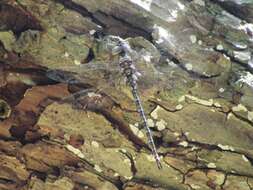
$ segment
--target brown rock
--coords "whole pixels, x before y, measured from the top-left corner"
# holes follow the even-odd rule
[[[74,147],[76,148],[80,148],[84,143],[84,140],[82,136],[80,135],[70,135],[70,138],[68,143]]]
[[[0,155],[0,176],[1,180],[7,182],[2,184],[3,189],[8,189],[7,187],[11,188],[15,189],[14,188],[23,186],[25,184],[29,177],[29,173],[26,169],[25,165],[20,162],[17,158],[9,156],[4,155]],[[0,187],[1,189],[1,185]]]
[[[66,165],[76,165],[79,161],[80,163],[80,159],[67,150],[65,148],[58,145],[49,144],[41,142],[40,143],[32,144],[25,145],[20,151],[20,155],[18,156],[22,159],[25,159],[27,168],[38,171],[43,172],[51,171],[54,167],[60,168]]]

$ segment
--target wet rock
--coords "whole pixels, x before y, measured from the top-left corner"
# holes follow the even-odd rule
[[[45,143],[39,143],[35,145],[33,144],[32,144],[24,146],[22,148],[19,153],[20,153],[20,159],[25,159],[25,163],[27,168],[41,172],[45,172],[52,171],[54,167],[60,168],[66,165],[72,166],[77,164],[80,160],[79,158],[63,147],[61,147],[57,145],[52,145]]]
[[[84,144],[84,140],[82,136],[80,135],[71,135],[68,143],[76,148],[77,148],[83,145]]]
[[[245,177],[239,177],[239,179],[232,175],[230,176],[228,176],[223,187],[225,188],[223,189],[227,189],[230,190],[228,189],[234,190],[238,188],[240,188],[242,190],[250,190],[251,187],[249,185],[247,181],[247,178]]]
[[[165,129],[167,124],[164,120],[159,120],[161,121],[157,121],[156,124],[158,131],[161,131]]]
[[[253,21],[252,18],[253,18],[252,7],[253,6],[251,1],[245,0],[238,1],[230,0],[220,1],[222,0],[218,0],[215,2],[217,2],[225,9],[229,12],[230,12],[240,18],[247,20],[248,22],[252,22]]]
[[[130,36],[131,37],[146,36],[144,37],[150,39],[151,37],[149,33],[141,28],[142,27],[128,28],[129,24],[121,20],[114,17],[114,14],[117,15],[120,15],[117,9],[115,9],[113,14],[107,14],[106,12],[102,11],[97,11],[93,13],[93,18],[94,16],[93,22],[103,26],[102,27],[104,28],[104,33],[107,34],[112,34],[116,36],[121,36],[125,38]],[[126,16],[130,14],[126,13],[125,12]],[[143,20],[146,22],[148,21]]]
[[[102,27],[104,27],[106,33],[123,36],[124,37],[130,36],[132,37],[141,36],[145,36],[146,38],[150,38],[149,34],[144,28],[144,23],[149,26],[149,20],[143,16],[145,15],[145,11],[141,11],[137,5],[135,5],[131,2],[106,1],[89,2],[85,2],[77,0],[73,1],[78,5],[80,5],[86,9],[86,13],[93,15],[93,22],[98,23],[102,23]],[[136,23],[135,27],[131,28],[130,26],[134,23]],[[125,8],[126,6],[130,8],[126,12]],[[107,6],[112,5],[114,6]]]
[[[211,185],[207,185],[211,188],[214,186],[216,187],[220,186],[224,183],[225,179],[225,174],[221,172],[214,170],[209,170],[207,173],[207,177],[211,180],[207,181],[209,182],[207,183]]]
[[[91,40],[86,36],[90,36],[89,32],[87,27],[84,31],[84,23],[89,23],[83,21],[87,19],[83,19],[79,14],[76,14],[72,11],[66,10],[62,11],[64,6],[50,2],[44,2],[42,3],[38,0],[36,6],[31,1],[27,0],[22,2],[23,5],[35,15],[39,15],[39,19],[43,22],[43,24],[47,29],[47,33],[39,32],[42,30],[37,30],[34,28],[22,32],[20,37],[14,47],[15,51],[21,53],[28,52],[41,60],[41,63],[45,65],[51,65],[51,68],[56,68],[57,63],[62,66],[66,64],[67,65],[74,64],[75,60],[81,62],[87,58],[89,50],[89,48],[84,46],[90,46]],[[73,28],[70,28],[70,18],[74,18],[71,16],[74,16],[76,21],[72,24]],[[93,25],[89,29],[97,29]],[[51,22],[47,19],[53,19],[55,22]],[[59,26],[58,24],[64,20],[64,22]],[[51,12],[50,15],[46,13]],[[80,35],[73,35],[77,33]],[[63,56],[67,54],[70,56]],[[60,18],[64,17],[64,19]]]
[[[194,168],[195,167],[195,163],[190,161],[186,159],[184,160],[185,159],[180,159],[180,157],[172,156],[168,156],[164,157],[164,159],[165,163],[172,167],[177,169],[178,170],[183,173],[187,173],[189,170]]]
[[[152,155],[143,154],[139,154],[136,158],[135,167],[136,165],[137,172],[134,178],[139,179],[146,179],[150,180],[154,184],[161,184],[161,186],[163,186],[167,188],[186,189],[188,188],[185,185],[180,183],[179,181],[181,181],[183,177],[182,173],[169,165],[168,165],[162,161],[163,169],[161,170],[158,169],[155,164],[155,160],[153,159],[149,159],[149,155],[150,157]],[[170,178],[170,180],[169,181],[166,179]],[[146,163],[147,164],[142,164],[142,163]]]
[[[124,185],[124,190],[136,190],[140,189],[147,190],[164,190],[164,188],[157,187],[147,186],[149,185],[140,184],[132,182],[129,182]]]
[[[33,127],[33,126],[36,122],[41,110],[42,108],[43,110],[43,102],[47,97],[51,95],[56,97],[61,94],[58,94],[58,90],[60,90],[64,93],[68,94],[67,89],[66,91],[66,86],[62,85],[58,86],[57,85],[53,86],[38,87],[35,87],[26,92],[23,99],[19,103],[13,110],[12,114],[7,120],[3,121],[10,126],[11,124],[11,128],[9,132],[15,137],[19,138],[26,137],[26,133],[30,131],[34,134],[34,138],[32,134],[27,135],[27,140],[33,140],[38,138],[42,135],[44,135],[45,134],[40,134],[39,128]],[[45,88],[51,89],[50,90],[46,91],[45,92]]]
[[[129,164],[123,162],[124,158],[117,149],[122,148],[126,146],[131,146],[128,140],[124,138],[124,136],[117,131],[113,130],[110,123],[106,121],[104,117],[94,113],[90,112],[81,112],[77,110],[73,110],[70,105],[53,105],[48,107],[40,118],[38,124],[42,126],[50,126],[53,121],[56,128],[60,128],[64,130],[69,131],[71,125],[71,134],[79,134],[83,136],[85,140],[85,143],[82,147],[81,151],[85,158],[89,160],[97,165],[102,165],[111,168],[116,171],[123,176],[130,176],[131,174],[130,168]],[[104,148],[103,146],[94,147],[94,141],[98,142],[102,142],[108,148]],[[68,119],[61,118],[60,116],[66,115]],[[56,111],[58,116],[56,118],[55,116]],[[115,144],[111,145],[113,141]],[[69,117],[73,115],[75,117]],[[94,122],[96,123],[94,128]],[[117,160],[117,165],[115,161],[115,160]],[[79,115],[79,117],[75,116]],[[108,137],[110,140],[109,142]]]
[[[2,122],[0,126],[1,130],[0,133],[0,137],[4,139],[12,139],[13,138],[9,130],[11,128],[11,124],[10,123],[6,123]]]
[[[69,178],[65,177],[60,178],[55,180],[51,180],[48,178],[46,182],[42,181],[42,180],[35,177],[32,177],[30,182],[28,186],[28,189],[31,190],[39,190],[43,189],[47,190],[50,189],[54,190],[58,189],[69,190],[73,190],[74,188],[74,183]]]
[[[108,181],[107,181],[103,179],[99,176],[88,171],[80,171],[76,172],[72,171],[65,171],[65,173],[70,179],[76,183],[85,185],[91,188],[95,189],[99,189],[103,190],[104,189],[117,190],[118,188],[113,184]]]
[[[114,131],[111,126],[111,125],[104,117],[97,114],[91,112],[83,113],[81,111],[72,109],[71,105],[64,104],[62,105],[52,104],[52,105],[47,107],[47,108],[41,116],[37,124],[44,126],[51,126],[51,122],[55,122],[55,128],[57,128],[68,131],[71,124],[71,128],[72,134],[81,134],[87,143],[96,140],[94,141],[100,142],[100,141],[104,142],[106,147],[107,138],[111,138],[111,141],[114,141],[114,138],[119,139],[116,137],[120,134]],[[63,118],[66,113],[68,120]],[[97,127],[93,128],[94,123],[95,121]],[[116,143],[121,147],[122,142]],[[55,115],[57,115],[57,119],[55,121]],[[94,135],[97,138],[93,138]],[[81,117],[76,117],[78,115]]]
[[[236,82],[235,80],[235,89],[238,90],[241,95],[239,103],[240,103],[245,106],[250,108],[251,111],[253,103],[251,98],[249,97],[252,97],[252,93],[253,79],[252,74],[248,72],[242,72],[244,73],[239,73],[239,78]]]
[[[180,134],[175,132],[171,132],[170,130],[163,130],[162,134],[163,138],[163,142],[165,143],[169,143],[168,144],[177,142],[179,139]]]
[[[100,31],[101,29],[101,27],[93,22],[88,18],[87,17],[83,17],[82,14],[79,13],[75,11],[71,11],[67,9],[64,9],[55,18],[57,21],[57,22],[61,23],[62,27],[64,28],[67,33],[71,33],[76,35],[87,34],[91,34],[93,30],[94,31]],[[73,22],[73,18],[75,18],[75,22]],[[62,19],[63,18],[65,19]]]
[[[29,30],[22,34],[20,39],[19,39],[15,48],[16,51],[22,53],[25,51],[29,51],[30,54],[37,57],[41,60],[43,65],[51,65],[50,68],[57,68],[57,66],[65,66],[67,65],[71,66],[71,62],[73,67],[75,60],[81,61],[86,59],[88,55],[88,48],[82,45],[85,41],[82,36],[77,37],[70,34],[69,35],[65,34],[62,28],[57,29],[53,28],[49,28],[47,34],[38,33],[37,31],[33,31]],[[59,65],[59,60],[61,60]]]
[[[83,42],[82,38],[84,39],[87,37],[82,35],[78,36],[72,35],[70,34],[64,37],[64,38],[60,40],[60,42],[65,48],[65,52],[67,52],[71,58],[72,56],[74,60],[74,62],[77,61],[81,62],[87,58],[89,52],[88,47],[84,47],[84,40]]]
[[[28,179],[30,174],[31,173],[27,171],[24,164],[14,157],[3,155],[1,155],[0,168],[1,168],[0,175],[0,176],[4,183],[0,184],[5,188],[2,189],[8,189],[8,188],[12,189],[19,187],[19,188],[23,186]]]
[[[12,49],[12,45],[15,43],[15,39],[16,40],[14,35],[12,31],[7,31],[9,32],[0,32],[0,40],[3,44],[4,48],[9,51],[13,50]]]
[[[252,107],[251,68],[252,36],[251,25],[245,22],[251,19],[251,3],[244,1],[204,1],[200,0],[188,1],[127,1],[105,0],[83,1],[79,0],[67,1],[32,0],[8,1],[4,0],[0,5],[0,30],[4,30],[0,34],[0,88],[1,96],[12,108],[12,114],[0,124],[0,150],[7,163],[3,163],[2,173],[4,177],[21,171],[21,174],[0,182],[0,189],[19,189],[23,186],[29,189],[160,189],[221,189],[249,189],[253,186],[251,161],[253,157],[252,146],[252,122],[253,118]],[[118,35],[128,40],[135,52],[133,56],[135,62],[143,73],[143,77],[138,85],[145,112],[150,117],[148,121],[155,138],[163,169],[158,171],[153,157],[148,147],[144,129],[139,130],[141,122],[129,90],[123,81],[117,82],[121,73],[106,63],[117,62],[117,56],[111,55],[115,44],[108,40],[108,35]],[[51,76],[57,72],[52,72],[46,76],[42,68],[46,69],[58,69],[58,75]],[[84,63],[88,62],[97,64],[99,60],[101,63],[91,69]],[[98,40],[96,31],[107,34]],[[82,90],[91,87],[93,90],[82,94]],[[29,170],[33,171],[32,177],[28,178]],[[34,63],[41,65],[39,72]],[[9,163],[14,163],[19,167],[12,167]],[[114,72],[117,78],[111,79]],[[106,72],[99,72],[105,68]]]
[[[31,190],[40,190],[45,188],[45,185],[43,181],[42,180],[35,177],[31,177],[31,179],[28,185],[28,189]]]
[[[16,35],[20,35],[23,31],[30,29],[33,29],[42,30],[42,28],[39,22],[31,13],[26,11],[20,7],[9,2],[10,3],[1,2],[0,7],[0,17],[2,18],[0,24],[0,30],[12,30]]]
[[[18,151],[21,147],[21,143],[17,141],[8,141],[0,140],[0,151],[10,156],[12,156],[16,155]]]
[[[31,48],[37,46],[41,38],[41,34],[40,31],[32,30],[29,29],[29,30],[22,32],[20,36],[17,40],[15,44],[13,49],[17,52],[22,53],[26,51],[32,51]]]
[[[212,22],[203,27],[202,22],[200,25],[199,22],[198,17],[194,11],[203,12],[201,9],[197,10],[193,8],[195,10],[188,9],[187,21],[188,19],[194,27],[188,27],[183,34],[181,31],[179,36],[175,33],[179,32],[180,28],[177,24],[188,25],[184,24],[185,20],[179,18],[176,23],[172,23],[172,26],[169,28],[163,26],[159,26],[158,33],[160,33],[161,39],[163,38],[163,42],[159,43],[159,46],[163,48],[168,50],[171,54],[175,55],[179,61],[189,72],[193,72],[199,74],[197,75],[209,77],[219,75],[221,71],[225,73],[229,71],[230,63],[214,52],[213,52],[211,48],[206,48],[198,49],[199,45],[196,43],[198,39],[197,35],[196,28],[203,32],[203,28],[207,28],[212,26]],[[188,48],[192,48],[191,51],[191,55],[188,55],[187,50]],[[206,15],[206,17],[212,19],[212,15]],[[178,48],[173,47],[176,42]],[[203,66],[202,62],[205,62],[205,68],[201,66]],[[210,30],[206,29],[204,30],[208,32]],[[206,21],[206,19],[203,20]]]
[[[191,103],[191,101],[196,103],[199,104],[206,106],[213,106],[213,99],[206,100],[200,99],[196,97],[190,95],[186,95],[186,97],[185,95],[186,101],[190,101]]]
[[[216,18],[217,22],[214,27],[213,30],[216,34],[221,36],[228,44],[224,44],[227,48],[228,49],[234,48],[240,50],[245,49],[250,45],[250,41],[249,37],[245,31],[241,29],[245,28],[242,20],[227,12],[223,10],[222,10],[216,15],[215,16],[215,20]]]
[[[66,149],[74,154],[78,157],[82,159],[86,158],[85,157],[83,153],[77,148],[76,148],[71,145],[68,144],[64,147],[66,147]]]
[[[134,38],[129,38],[128,40],[132,48],[136,50],[137,51],[139,55],[138,56],[146,58],[146,60],[144,61],[150,62],[154,64],[157,64],[159,62],[160,58],[160,53],[156,47],[151,43],[149,41],[142,37],[136,37]]]
[[[46,182],[45,185],[45,189],[50,189],[55,190],[59,189],[66,190],[72,190],[74,189],[74,185],[72,181],[68,178],[66,177],[62,177],[62,178],[55,180],[57,181],[51,182]]]
[[[250,134],[251,129],[251,125],[232,116],[226,121],[226,116],[222,113],[218,112],[214,112],[209,108],[204,106],[194,105],[188,105],[182,110],[178,112],[172,113],[164,111],[166,110],[160,109],[157,114],[159,119],[163,119],[169,124],[168,127],[169,129],[174,131],[180,133],[183,128],[183,132],[189,132],[187,138],[193,141],[200,142],[204,144],[210,144],[212,145],[217,144],[228,145],[234,148],[234,150],[240,149],[249,153],[251,152],[248,147],[251,146],[251,140],[245,135],[246,133]],[[215,141],[212,140],[215,135]],[[229,139],[232,138],[234,143]],[[208,121],[208,125],[204,124]],[[230,126],[228,131],[227,126]],[[245,139],[242,142],[241,138]],[[243,129],[245,132],[240,131]],[[208,131],[208,133],[205,132]]]
[[[0,99],[0,119],[5,119],[9,117],[11,113],[11,108],[6,101]]]
[[[231,172],[236,174],[245,175],[252,175],[253,170],[252,172],[249,168],[250,163],[246,161],[242,157],[242,155],[234,153],[226,152],[213,151],[210,153],[205,152],[207,151],[200,151],[198,154],[199,163],[200,165],[204,164],[205,165],[209,168],[211,169],[213,168],[219,170],[221,170],[226,173],[230,173]],[[229,157],[229,162],[228,160]],[[234,164],[237,163],[239,164]]]
[[[210,183],[209,180],[204,171],[198,170],[194,170],[190,172],[185,176],[185,184],[187,184],[193,189],[199,189],[208,190],[212,188],[209,187]]]
[[[251,53],[249,52],[243,52],[236,51],[232,52],[234,53],[234,58],[239,61],[243,63],[247,64],[251,58]]]

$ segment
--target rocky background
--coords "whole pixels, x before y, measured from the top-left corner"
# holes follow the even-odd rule
[[[253,47],[253,0],[71,0],[0,0],[0,189],[9,190],[21,189],[38,190],[87,190],[193,190],[197,189],[204,190],[253,190]],[[99,69],[81,71],[80,65],[100,61],[107,63],[114,59],[103,40],[98,42],[94,36],[95,31],[108,35],[113,35],[127,38],[138,56],[138,62],[147,78],[138,85],[146,87],[140,92],[151,129],[162,160],[163,170],[158,170],[147,144],[147,140],[144,129],[138,128],[140,120],[127,86],[116,82],[119,78],[115,77],[110,80],[104,71],[98,73]],[[48,71],[58,71],[56,75],[50,75]]]

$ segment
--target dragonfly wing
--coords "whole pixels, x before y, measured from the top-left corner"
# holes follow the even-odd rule
[[[125,77],[121,73],[121,69],[117,62],[106,63],[104,62],[93,61],[86,64],[75,65],[65,66],[60,68],[60,70],[50,70],[47,74],[48,77],[56,81],[66,83],[71,83],[73,84],[78,83],[79,80],[85,80],[89,82],[95,81],[96,82],[103,82],[105,79],[109,84],[114,86],[118,85],[122,86],[124,84],[124,80],[119,80]],[[166,79],[169,75],[169,68],[163,68],[162,70],[158,70],[152,62],[140,61],[134,59],[133,64],[141,75],[139,78],[138,84],[140,88],[147,89],[155,85],[164,86]]]
[[[162,65],[154,65],[142,68],[143,69],[137,69],[140,70],[142,76],[137,80],[139,93],[143,101],[149,100],[151,98],[166,100],[167,98],[171,97],[171,95],[176,93],[185,91],[185,89],[189,89],[193,87],[194,85],[194,79],[190,79],[189,74],[176,65],[174,65],[165,63]],[[141,68],[138,66],[137,64],[137,68]]]
[[[85,88],[90,87],[94,88],[109,95],[115,94],[119,93],[118,89],[124,85],[124,81],[119,68],[117,68],[117,65],[113,65],[109,63],[88,63],[88,64],[69,66],[61,67],[61,69],[55,70],[48,70],[46,76],[47,74],[47,77],[55,81],[62,83],[66,83],[71,85],[84,86]]]
[[[94,91],[94,89],[90,88],[86,88],[88,89],[85,89],[78,91],[74,93],[69,96],[63,98],[63,99],[60,101],[64,103],[73,102],[83,96],[87,96],[88,94],[89,93]]]
[[[113,80],[114,77],[111,76],[119,75],[120,71],[119,70],[115,65],[107,63],[91,62],[87,64],[75,65],[66,66],[59,68],[61,69],[53,70],[49,69],[46,74],[48,78],[58,82],[72,84],[76,84],[81,83],[85,81],[87,83],[92,83],[96,82],[98,83],[107,80],[110,82],[109,80]],[[118,77],[120,76],[115,76]]]
[[[66,83],[75,85],[82,84],[86,84],[91,87],[99,89],[109,95],[115,97],[119,96],[119,92],[124,92],[120,96],[125,95],[130,98],[131,96],[130,88],[127,87],[124,78],[121,73],[120,68],[117,64],[96,62],[91,62],[87,64],[68,66],[62,67],[61,70],[50,70],[46,73],[48,77],[54,80],[62,83]],[[138,89],[141,95],[148,97],[152,96],[165,88],[173,88],[173,83],[175,80],[170,76],[173,71],[170,67],[166,66],[162,68],[157,68],[155,65],[148,62],[144,62],[132,61],[138,71],[141,75],[138,79]]]
[[[58,82],[62,83],[73,84],[77,84],[78,82],[78,81],[73,75],[73,73],[61,70],[53,70],[49,69],[46,73],[46,76],[51,79]]]
[[[153,64],[145,62],[140,63],[136,62],[138,63],[135,63],[136,70],[140,73],[140,77],[138,79],[138,85],[140,89],[148,89],[158,85],[159,86],[161,87],[164,86],[166,78],[168,78],[169,74],[170,73],[166,70],[164,70],[162,71],[157,69]],[[167,67],[166,69],[168,69]]]

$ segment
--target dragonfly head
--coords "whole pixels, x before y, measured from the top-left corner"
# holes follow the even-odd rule
[[[109,35],[104,37],[98,41],[100,45],[101,48],[100,47],[100,51],[101,49],[107,52],[110,53],[115,56],[118,55],[123,56],[127,54],[128,55],[132,55],[133,51],[128,41],[123,39],[122,38],[118,36]]]
[[[119,42],[119,45],[124,53],[129,54],[131,55],[133,51],[128,41],[123,39],[122,38]]]

